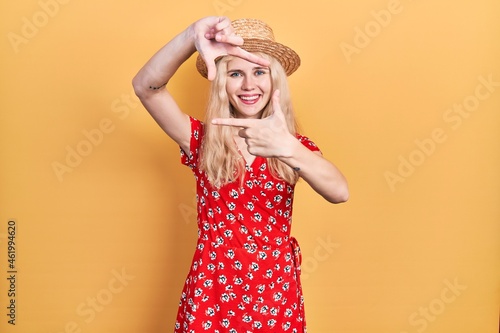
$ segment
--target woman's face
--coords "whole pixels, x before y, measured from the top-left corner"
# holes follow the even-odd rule
[[[227,73],[226,90],[236,118],[261,118],[262,112],[265,107],[268,103],[272,94],[272,85],[270,71],[269,67],[264,67],[237,57],[235,57],[227,63]]]

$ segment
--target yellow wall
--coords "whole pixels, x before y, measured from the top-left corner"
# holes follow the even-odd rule
[[[295,49],[302,56],[303,66],[289,79],[302,128],[345,173],[350,182],[351,198],[347,205],[329,205],[302,182],[297,189],[293,232],[300,241],[303,254],[303,279],[309,332],[378,333],[498,333],[500,255],[499,251],[500,193],[500,2],[493,0],[460,1],[444,0],[277,1],[259,0],[129,1],[27,0],[21,2],[3,1],[0,7],[1,25],[0,174],[0,332],[71,333],[81,332],[160,333],[172,331],[178,300],[196,240],[194,184],[190,171],[179,163],[178,148],[165,136],[132,94],[131,78],[156,50],[195,19],[207,15],[261,18],[271,24],[279,40]],[[194,70],[194,57],[181,70],[169,86],[186,112],[202,118],[207,83]],[[16,221],[14,274],[7,272],[9,220]],[[10,298],[16,301],[16,326],[7,324]],[[10,274],[15,276],[15,298],[8,296]]]

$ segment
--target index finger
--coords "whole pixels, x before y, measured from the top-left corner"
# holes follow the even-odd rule
[[[217,125],[225,126],[229,126],[245,128],[251,127],[251,126],[256,124],[259,120],[260,119],[249,119],[229,118],[216,118],[212,120],[212,124]]]
[[[250,62],[263,66],[267,67],[270,66],[270,61],[259,56],[253,53],[247,51],[239,47],[235,47],[230,50],[229,54],[235,56],[242,58]]]
[[[231,21],[228,17],[224,16],[220,16],[219,18],[218,16],[218,21],[215,25],[215,28],[218,30],[223,30],[227,28],[231,28]]]
[[[234,30],[231,24],[231,22],[227,17],[223,17],[215,26],[214,31],[215,29],[214,39],[219,42],[230,44],[236,46],[241,46],[244,42],[243,38],[235,34],[234,35]]]
[[[234,46],[240,46],[244,44],[244,42],[243,38],[237,35],[226,35],[222,33],[217,33],[215,36],[215,40],[218,42],[220,42],[233,45]]]

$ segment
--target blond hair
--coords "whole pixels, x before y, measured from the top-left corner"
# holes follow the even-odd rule
[[[228,126],[219,126],[210,124],[213,118],[233,118],[232,110],[226,90],[227,70],[227,63],[234,57],[226,56],[217,61],[217,74],[211,86],[205,119],[205,126],[201,152],[200,169],[206,172],[208,179],[214,186],[218,187],[236,180],[242,182],[245,174],[245,166],[244,161],[233,138],[234,133],[232,128]],[[290,133],[295,136],[298,128],[292,106],[286,74],[283,68],[275,58],[263,53],[255,53],[270,61],[270,72],[272,83],[272,90],[280,89],[280,102]],[[298,173],[284,163],[275,158],[267,158],[268,167],[272,175],[294,185],[298,179]],[[262,119],[272,114],[272,103],[268,102],[262,113]]]

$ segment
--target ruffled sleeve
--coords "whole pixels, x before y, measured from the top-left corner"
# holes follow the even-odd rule
[[[181,159],[181,163],[193,169],[197,167],[199,152],[201,148],[201,145],[203,133],[203,123],[199,120],[190,116],[191,129],[190,150],[189,152],[185,152],[180,148]]]
[[[321,151],[317,145],[311,140],[308,137],[298,134],[296,136],[299,141],[306,147],[310,150],[313,151],[317,151],[321,152]]]

